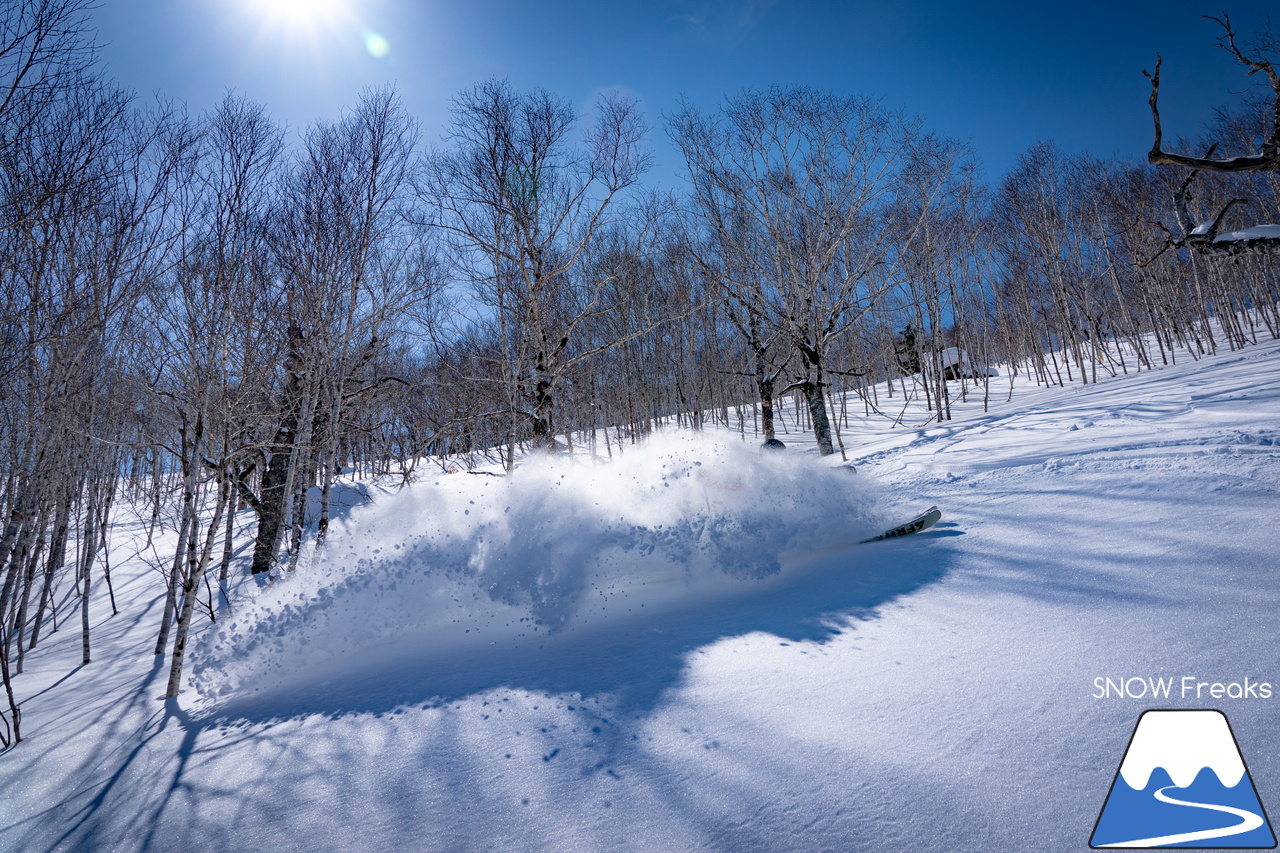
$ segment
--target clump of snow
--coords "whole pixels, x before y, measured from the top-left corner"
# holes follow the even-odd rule
[[[876,532],[886,521],[870,509],[878,503],[870,486],[849,471],[803,454],[762,454],[752,445],[682,435],[658,437],[609,461],[580,456],[548,456],[526,460],[508,477],[441,475],[355,510],[331,532],[329,549],[305,568],[270,587],[192,650],[191,684],[208,698],[280,685],[300,673],[377,646],[419,644],[436,650],[502,643],[517,647],[583,624],[632,619],[643,606],[645,614],[741,593],[780,576],[783,554],[809,551]]]
[[[1270,224],[1255,226],[1218,235],[1214,241],[1219,243],[1263,239],[1280,239],[1280,225]]]
[[[999,376],[998,370],[985,366],[977,366],[973,365],[967,352],[957,347],[948,347],[941,352],[940,358],[943,369],[949,379],[963,376],[967,378],[995,377]]]

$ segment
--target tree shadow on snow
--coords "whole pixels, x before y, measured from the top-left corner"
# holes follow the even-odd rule
[[[564,629],[555,633],[521,641],[501,640],[484,647],[431,649],[420,643],[404,643],[352,654],[344,662],[327,664],[310,676],[305,672],[286,685],[256,694],[234,696],[200,715],[208,725],[271,721],[314,714],[386,713],[402,706],[437,705],[498,688],[609,698],[619,711],[643,714],[655,708],[664,692],[681,681],[689,654],[718,640],[762,632],[788,642],[824,642],[849,629],[851,623],[874,618],[881,606],[934,582],[947,573],[954,554],[943,542],[963,532],[945,528],[898,541],[877,543],[797,560],[782,576],[763,583],[743,580],[741,593],[712,599],[700,598],[687,607]]]

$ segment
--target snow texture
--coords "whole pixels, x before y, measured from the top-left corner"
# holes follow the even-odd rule
[[[94,583],[94,663],[81,668],[74,619],[41,642],[15,683],[24,704],[25,742],[0,757],[0,850],[43,851],[768,851],[1077,851],[1085,848],[1136,721],[1153,699],[1097,695],[1098,677],[1279,683],[1275,521],[1280,515],[1280,343],[1270,342],[1083,386],[1039,389],[1021,377],[994,382],[989,413],[978,396],[953,401],[953,422],[892,429],[892,418],[853,418],[841,431],[857,475],[819,458],[788,407],[781,419],[786,452],[761,456],[756,436],[723,430],[695,439],[673,434],[604,462],[527,460],[511,479],[459,474],[366,484],[369,503],[349,510],[330,535],[330,551],[205,630],[192,651],[190,682],[177,701],[162,701],[167,668],[150,654],[163,603],[158,571],[173,531],[140,554],[146,531],[122,514],[111,545],[119,616]],[[1226,712],[1263,805],[1280,810],[1280,700],[1174,693],[1155,706]],[[842,545],[907,519],[936,503],[944,521],[924,534],[867,545]]]

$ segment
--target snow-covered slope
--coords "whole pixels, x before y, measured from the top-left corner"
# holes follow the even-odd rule
[[[177,702],[161,702],[164,673],[148,654],[159,619],[158,584],[121,533],[112,556],[122,614],[97,613],[95,663],[77,670],[78,637],[65,628],[31,659],[22,678],[27,741],[0,757],[0,850],[761,850],[1082,851],[1140,713],[1149,707],[1218,708],[1228,715],[1263,805],[1280,804],[1280,694],[1275,617],[1280,600],[1274,527],[1280,509],[1280,344],[1269,344],[1068,390],[1017,387],[1011,402],[956,404],[956,421],[912,430],[853,424],[843,434],[859,473],[829,467],[798,434],[778,461],[728,432],[691,439],[666,437],[607,466],[562,460],[529,465],[510,480],[458,474],[424,479],[401,492],[385,484],[333,534],[331,553],[201,637],[189,688]],[[944,523],[920,537],[837,548],[934,502],[944,509]],[[1100,695],[1097,679],[1175,678],[1169,696]],[[1275,686],[1267,699],[1211,689],[1248,679]]]

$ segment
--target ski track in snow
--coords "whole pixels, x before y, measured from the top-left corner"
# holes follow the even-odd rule
[[[161,607],[159,574],[138,560],[139,525],[119,525],[110,552],[121,613],[113,618],[95,585],[93,664],[81,668],[74,619],[43,640],[18,679],[26,741],[0,758],[0,851],[139,851],[750,850],[1074,851],[1084,849],[1135,720],[1150,701],[1093,698],[1093,678],[1161,675],[1279,683],[1274,622],[1280,604],[1273,523],[1280,514],[1280,343],[1270,343],[1084,386],[1037,388],[1020,379],[1009,403],[995,379],[990,413],[976,397],[954,403],[954,422],[890,430],[882,419],[852,421],[842,434],[859,474],[830,468],[786,414],[788,451],[777,465],[729,430],[628,451],[612,466],[530,467],[512,479],[430,475],[403,492],[373,482],[351,487],[353,508],[331,532],[332,556],[247,602],[195,641],[186,691],[176,702],[161,701],[167,669],[150,656]],[[1197,701],[1172,697],[1166,707],[1220,707],[1229,714],[1264,804],[1280,791],[1278,699]],[[905,520],[936,503],[944,520],[921,535],[821,554],[822,546],[859,538]]]

